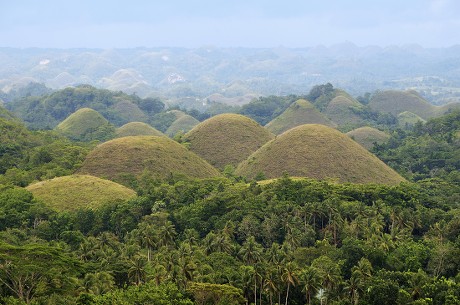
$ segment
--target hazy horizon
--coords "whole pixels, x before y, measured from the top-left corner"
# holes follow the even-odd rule
[[[45,2],[25,1],[9,1],[1,4],[0,17],[0,47],[79,48],[106,48],[169,47],[199,48],[204,46],[262,48],[279,47],[294,48],[313,47],[321,45],[329,46],[346,42],[350,42],[358,46],[383,46],[416,44],[426,48],[441,48],[459,45],[460,19],[460,2],[455,0],[357,1],[346,3],[337,0],[309,3],[305,1],[231,1],[172,1],[157,3],[149,1],[134,0],[128,2],[103,0],[99,1],[82,0],[78,2],[49,0]]]

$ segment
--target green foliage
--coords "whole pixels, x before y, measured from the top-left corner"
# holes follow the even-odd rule
[[[128,95],[120,91],[114,92],[103,89],[97,89],[88,85],[83,85],[73,88],[68,88],[61,90],[42,96],[30,96],[15,100],[8,103],[8,109],[19,116],[26,124],[29,127],[33,129],[53,129],[60,122],[79,109],[84,108],[90,108],[95,110],[110,121],[113,125],[120,126],[128,122],[123,111],[117,110],[117,104],[128,101],[134,105],[144,110],[146,115],[151,116],[163,110],[164,105],[160,100],[148,98],[143,100],[134,95]]]
[[[289,105],[298,99],[298,96],[293,96],[281,97],[273,96],[265,97],[261,97],[252,101],[249,103],[242,106],[240,113],[253,119],[262,125],[265,125],[279,115],[289,107]]]
[[[460,111],[455,111],[444,116],[434,119],[429,120],[426,124],[420,123],[416,124],[411,130],[407,131],[398,130],[394,132],[388,142],[375,147],[374,151],[381,159],[401,173],[407,178],[415,180],[438,177],[455,184],[460,183],[459,178],[457,174],[460,168],[460,142],[457,136],[460,129]]]

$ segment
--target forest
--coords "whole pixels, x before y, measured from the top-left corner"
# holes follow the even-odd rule
[[[69,115],[81,107],[90,107],[100,112],[110,123],[109,133],[134,118],[124,116],[126,109],[140,109],[139,118],[164,132],[174,119],[161,100],[80,86],[38,96],[10,97],[0,115],[0,303],[9,305],[38,304],[255,304],[319,304],[323,305],[354,304],[410,304],[425,305],[460,304],[460,111],[456,110],[412,124],[398,125],[397,116],[372,109],[364,97],[362,105],[354,108],[360,119],[352,125],[339,125],[339,129],[346,131],[363,124],[386,128],[390,139],[374,146],[371,151],[406,179],[395,185],[346,183],[332,179],[316,179],[291,176],[286,172],[281,178],[266,180],[261,177],[250,179],[237,175],[234,166],[225,166],[216,177],[199,179],[173,173],[161,179],[144,171],[139,176],[127,175],[117,182],[135,191],[135,197],[109,200],[97,207],[65,208],[73,203],[63,201],[60,208],[53,207],[26,188],[30,183],[73,174],[79,170],[90,152],[100,143],[110,138],[106,132],[102,138],[70,138],[54,128]],[[301,97],[297,96],[276,97],[260,97],[237,110],[265,126]],[[315,87],[304,97],[320,110],[326,110],[337,92],[330,84]],[[214,114],[182,109],[187,114],[201,121]],[[174,139],[184,146],[188,145],[180,133]],[[120,100],[126,108],[119,108]]]

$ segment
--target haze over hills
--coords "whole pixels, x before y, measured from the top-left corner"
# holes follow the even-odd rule
[[[19,88],[32,81],[43,83],[54,89],[80,84],[90,84],[98,87],[138,94],[142,97],[149,96],[162,96],[172,100],[184,97],[199,98],[201,103],[209,96],[222,102],[239,102],[238,97],[264,95],[302,94],[314,85],[329,82],[355,95],[380,89],[414,89],[435,103],[444,103],[460,96],[460,46],[432,49],[411,45],[384,47],[358,47],[350,42],[327,47],[321,46],[300,49],[278,48],[225,48],[207,47],[191,49],[183,48],[90,49],[24,49],[0,48],[0,89],[6,92]]]

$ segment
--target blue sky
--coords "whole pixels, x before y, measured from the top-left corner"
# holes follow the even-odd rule
[[[417,43],[425,47],[444,47],[460,44],[460,0],[286,0],[282,1],[256,0],[183,0],[148,1],[144,0],[116,1],[100,0],[0,0],[0,47],[46,47],[69,48],[81,47],[100,48],[167,47],[193,47],[211,46],[224,47],[307,47],[319,45],[329,45],[350,41],[360,46],[373,45],[387,46]]]

